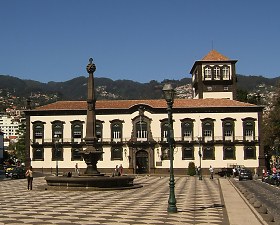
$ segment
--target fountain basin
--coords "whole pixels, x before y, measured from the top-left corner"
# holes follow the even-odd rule
[[[85,176],[81,175],[83,176],[74,176],[70,177],[64,176],[51,176],[45,177],[46,183],[47,181],[47,187],[46,185],[45,189],[66,189],[79,190],[83,189],[98,190],[107,190],[114,189],[112,190],[123,189],[130,189],[135,188],[142,187],[142,185],[134,184],[133,181],[135,177],[133,176],[125,176],[127,175],[121,176],[117,176],[113,177],[107,176]]]

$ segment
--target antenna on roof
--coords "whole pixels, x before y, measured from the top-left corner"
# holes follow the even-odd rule
[[[212,51],[214,48],[214,41],[212,39]]]

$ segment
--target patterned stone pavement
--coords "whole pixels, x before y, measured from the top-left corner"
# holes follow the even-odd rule
[[[127,225],[148,224],[157,225],[164,224],[168,225],[191,224],[229,224],[227,215],[221,194],[221,191],[218,179],[211,180],[207,177],[201,181],[196,177],[175,177],[176,184],[175,188],[175,192],[177,203],[178,213],[167,213],[167,208],[169,193],[169,177],[149,176],[140,176],[135,179],[135,183],[143,184],[143,188],[115,191],[63,191],[45,190],[40,188],[45,182],[43,177],[35,178],[33,191],[28,191],[26,187],[26,179],[0,181],[0,196],[1,200],[0,205],[0,224],[27,224],[31,225],[36,224],[58,224],[56,225],[79,224]]]

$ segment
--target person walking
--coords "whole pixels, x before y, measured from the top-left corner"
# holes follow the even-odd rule
[[[122,164],[120,164],[119,169],[120,176],[122,176],[123,172],[123,168]]]
[[[210,170],[210,179],[213,179],[214,170],[212,166],[210,164],[209,172]]]
[[[233,176],[234,177],[236,177],[236,172],[237,172],[235,167],[234,166],[232,170]]]
[[[115,176],[119,176],[120,175],[118,165],[116,165],[114,173]]]
[[[80,175],[78,165],[78,163],[76,163],[75,167],[75,171],[76,175],[80,176],[78,175]]]
[[[28,190],[32,190],[33,177],[33,173],[32,166],[30,166],[27,170],[25,174],[27,178],[28,185],[27,186]]]

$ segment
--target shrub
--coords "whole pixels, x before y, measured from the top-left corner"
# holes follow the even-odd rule
[[[188,171],[188,175],[193,176],[197,173],[196,172],[195,163],[193,162],[189,162]]]

